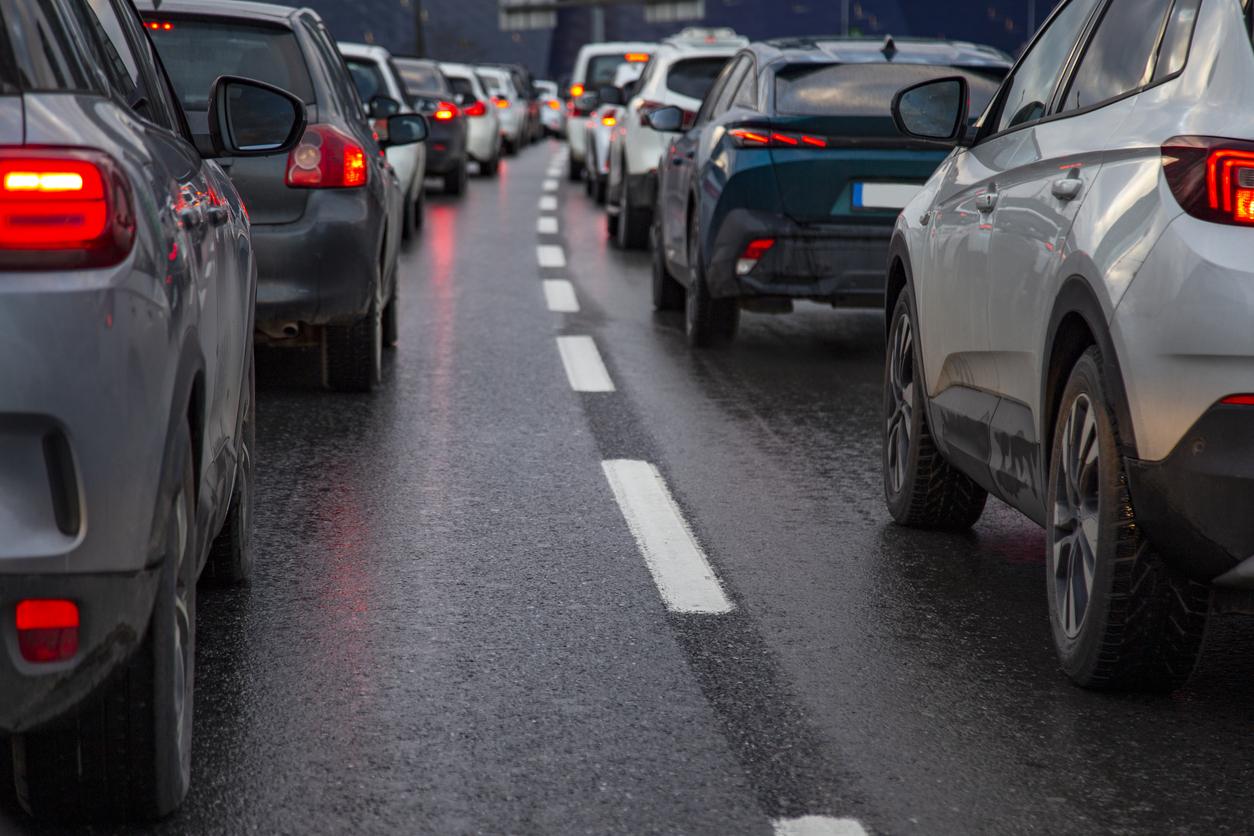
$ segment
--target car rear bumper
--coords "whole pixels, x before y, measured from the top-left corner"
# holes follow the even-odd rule
[[[454,170],[458,165],[466,165],[467,127],[457,121],[440,123],[431,120],[431,133],[426,143],[427,157],[426,175],[431,176],[442,175]]]
[[[1254,590],[1254,474],[1254,406],[1215,405],[1191,427],[1168,458],[1155,462],[1128,460],[1126,464],[1130,490],[1138,521],[1156,548],[1189,575],[1206,582],[1218,579],[1221,585]]]
[[[719,229],[707,270],[707,280],[711,294],[715,298],[754,296],[812,299],[843,306],[874,306],[882,303],[892,226],[886,225],[800,225],[783,216],[738,208],[728,214]],[[776,243],[747,275],[736,276],[736,262],[750,240],[773,237]]]
[[[497,156],[500,139],[500,133],[497,120],[486,117],[473,118],[468,126],[467,147],[467,155],[476,162],[489,162]]]
[[[313,191],[302,220],[290,224],[252,225],[252,234],[258,267],[257,323],[294,322],[321,324],[356,321],[366,314],[375,295],[378,275],[380,233],[385,224],[384,210],[372,200],[367,189],[330,189]]]
[[[128,573],[98,574],[0,575],[0,734],[24,733],[55,722],[86,699],[141,644],[152,612],[160,567]],[[78,650],[74,658],[64,662],[35,664],[23,660],[18,644],[15,616],[18,601],[30,599],[69,599],[78,605],[80,621]]]

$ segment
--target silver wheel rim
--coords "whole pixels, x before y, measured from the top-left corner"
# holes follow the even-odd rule
[[[189,528],[187,498],[180,492],[175,504],[175,552],[173,556],[176,588],[174,623],[175,634],[173,667],[176,731],[180,749],[183,745],[185,728],[188,678],[191,662],[190,658],[191,620],[189,597],[191,593],[184,569],[188,548]]]
[[[1093,404],[1087,395],[1081,394],[1073,401],[1067,414],[1061,441],[1060,459],[1055,480],[1052,538],[1053,580],[1055,591],[1055,614],[1067,637],[1076,638],[1084,625],[1092,595],[1098,542],[1101,480],[1098,429]]]
[[[900,493],[905,483],[911,440],[915,378],[912,328],[908,314],[903,312],[893,330],[889,363],[889,394],[890,402],[886,424],[885,444],[887,460],[887,473],[891,490],[895,494]]]

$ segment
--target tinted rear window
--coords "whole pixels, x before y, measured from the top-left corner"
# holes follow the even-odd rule
[[[19,89],[33,90],[92,90],[91,74],[87,67],[88,56],[80,46],[65,8],[56,0],[0,0],[0,23],[3,27],[0,37],[0,92],[14,92]]]
[[[443,75],[437,68],[431,65],[412,63],[398,63],[403,84],[410,95],[431,94],[444,94],[449,92]]]
[[[674,63],[668,73],[666,83],[669,90],[677,94],[700,100],[703,100],[729,59],[724,57],[687,59]]]
[[[174,18],[171,29],[151,30],[151,34],[184,108],[190,111],[207,110],[209,89],[220,75],[235,75],[251,78],[283,88],[309,103],[314,103],[313,87],[301,49],[294,33],[285,28],[261,26],[235,21],[216,21]]]
[[[620,53],[592,57],[589,61],[583,82],[588,89],[594,90],[601,86],[612,84],[618,67],[625,62],[624,55]]]
[[[982,113],[998,89],[1005,72],[992,69],[972,70],[947,66],[877,63],[868,64],[820,65],[799,65],[782,69],[776,76],[776,113],[786,115],[825,116],[862,116],[889,117],[892,99],[903,88],[925,80],[957,75],[965,75],[970,85],[970,114],[975,115]]]
[[[465,96],[471,98],[476,98],[477,96],[473,83],[468,79],[449,75],[448,80],[454,94],[460,96]]]
[[[346,56],[345,61],[360,97],[363,102],[368,102],[376,96],[390,96],[384,76],[376,63],[368,59],[350,57]]]

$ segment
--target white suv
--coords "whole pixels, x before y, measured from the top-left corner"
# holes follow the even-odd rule
[[[569,180],[578,181],[583,173],[586,149],[585,121],[600,104],[597,94],[601,87],[612,84],[619,65],[625,62],[644,63],[650,59],[658,44],[642,42],[608,42],[584,45],[579,51],[570,83],[566,133],[569,149]]]
[[[883,467],[887,503],[898,522],[919,527],[967,528],[980,516],[988,492],[1002,499],[1046,528],[1046,581],[1052,634],[1062,668],[1075,682],[1088,687],[1171,689],[1186,681],[1196,661],[1212,599],[1218,609],[1249,611],[1254,587],[1254,250],[1254,120],[1247,108],[1254,89],[1254,48],[1241,0],[1069,0],[1062,2],[1015,66],[976,128],[967,128],[965,80],[943,78],[899,92],[893,106],[898,127],[915,141],[942,140],[959,145],[898,219],[889,264]]]
[[[660,133],[648,125],[645,118],[649,113],[662,107],[675,106],[684,110],[689,124],[728,59],[750,42],[729,29],[688,28],[658,45],[640,80],[636,94],[628,104],[626,115],[613,138],[608,159],[607,202],[607,226],[610,237],[625,249],[640,249],[646,246],[656,196],[658,163],[663,151],[674,135]]]

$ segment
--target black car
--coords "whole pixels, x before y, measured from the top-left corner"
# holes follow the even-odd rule
[[[968,79],[972,113],[982,112],[1008,71],[1011,59],[994,49],[960,42],[906,39],[806,38],[752,44],[729,62],[705,98],[693,127],[671,142],[659,166],[658,203],[653,223],[654,304],[657,309],[685,307],[688,340],[699,347],[734,337],[741,307],[775,313],[790,311],[795,298],[843,306],[882,306],[889,241],[897,215],[949,152],[942,145],[901,136],[889,109],[896,91],[919,81],[957,75]],[[659,132],[684,129],[684,113],[675,106],[652,111],[646,118]]]
[[[389,117],[400,108],[397,102],[381,98],[363,106],[346,64],[321,19],[312,10],[249,2],[222,3],[211,0],[165,0],[157,11],[153,0],[137,0],[152,35],[194,130],[203,144],[207,128],[206,84],[221,74],[249,74],[294,92],[306,103],[311,121],[301,142],[287,157],[222,161],[249,208],[259,267],[257,326],[259,338],[276,345],[321,345],[325,383],[336,390],[369,391],[380,380],[382,347],[396,342],[396,268],[404,221],[403,190],[381,150],[369,117]],[[426,120],[411,115],[399,118],[405,129],[392,133],[385,145],[421,140]]]
[[[467,136],[468,132],[467,117],[457,102],[458,96],[436,61],[399,57],[394,59],[414,109],[429,118],[431,134],[428,142],[427,175],[443,177],[444,192],[454,195],[463,195],[467,182]]]

